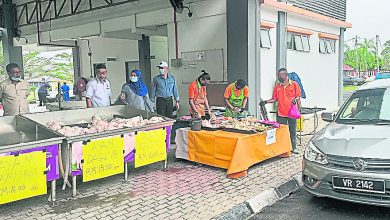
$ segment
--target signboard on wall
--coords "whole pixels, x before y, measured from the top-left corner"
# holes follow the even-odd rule
[[[217,81],[220,82],[228,80],[224,71],[224,56],[223,49],[214,49],[212,50],[195,51],[187,52],[181,52],[182,65],[182,69],[183,79],[188,80],[184,83],[189,83],[193,81],[197,77],[200,75],[202,70],[206,70],[211,76],[213,82]]]

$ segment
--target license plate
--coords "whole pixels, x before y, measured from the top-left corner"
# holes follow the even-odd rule
[[[333,179],[333,188],[338,189],[350,190],[355,191],[359,191],[377,193],[385,193],[385,181],[383,180],[379,180],[361,179],[345,177],[337,177],[335,176],[331,179]]]

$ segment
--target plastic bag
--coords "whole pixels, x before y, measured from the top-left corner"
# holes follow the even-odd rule
[[[301,115],[298,109],[297,105],[296,105],[293,103],[291,103],[291,105],[290,109],[288,113],[288,117],[293,119],[297,119],[301,118]]]

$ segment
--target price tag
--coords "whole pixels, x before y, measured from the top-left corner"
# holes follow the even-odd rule
[[[268,145],[276,143],[276,129],[274,129],[266,131],[266,145]]]

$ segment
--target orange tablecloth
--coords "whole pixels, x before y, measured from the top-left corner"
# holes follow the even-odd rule
[[[276,143],[266,145],[266,133],[259,133],[251,135],[220,131],[188,131],[188,160],[216,167],[228,169],[227,173],[230,178],[237,178],[247,174],[245,173],[249,167],[264,160],[278,156],[287,157],[291,155],[292,148],[290,139],[288,126],[283,125],[278,129],[276,131]]]

